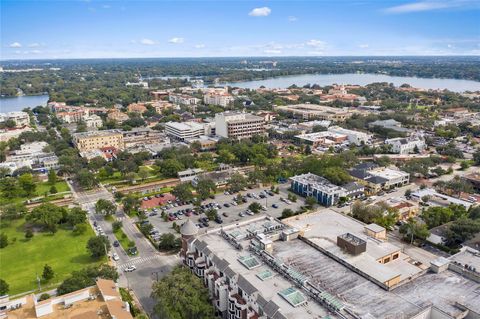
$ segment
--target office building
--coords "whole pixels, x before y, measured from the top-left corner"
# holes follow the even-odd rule
[[[90,132],[74,133],[72,136],[72,140],[76,148],[81,152],[87,151],[95,149],[99,149],[103,147],[108,147],[110,146],[120,150],[124,149],[124,141],[122,132],[119,130],[105,130],[103,131],[94,131]]]
[[[216,135],[227,138],[240,139],[246,138],[250,138],[255,135],[265,135],[265,123],[263,118],[258,116],[253,115],[248,113],[232,112],[225,112],[223,113],[217,113],[215,116],[215,121]]]
[[[346,129],[343,128],[338,126],[333,126],[328,128],[328,131],[331,132],[346,135],[350,144],[353,144],[358,146],[363,145],[370,143],[371,140],[373,135],[362,132]]]
[[[416,137],[411,137],[409,138],[399,138],[385,139],[385,143],[392,146],[392,152],[394,153],[403,155],[413,153],[418,153],[423,151],[426,147],[425,141],[423,139]]]
[[[336,108],[322,105],[312,104],[293,104],[295,105],[279,106],[275,106],[274,109],[278,111],[290,113],[296,116],[302,117],[304,119],[308,120],[312,119],[325,120],[337,122],[345,121],[348,118],[352,116],[353,112],[349,111],[345,108]]]
[[[378,192],[382,190],[387,190],[403,186],[408,184],[410,175],[403,171],[393,168],[384,168],[372,163],[361,163],[349,171],[350,175],[356,180],[367,187],[367,190],[370,194]]]
[[[166,135],[172,138],[177,140],[184,141],[188,139],[197,138],[201,136],[201,135],[205,135],[205,125],[200,123],[194,122],[167,122],[165,125],[165,131]]]

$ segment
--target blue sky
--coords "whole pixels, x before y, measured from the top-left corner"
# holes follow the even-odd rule
[[[30,1],[22,0],[12,1],[0,0],[1,12],[1,59],[76,58],[167,57],[258,56],[412,55],[480,55],[480,0],[467,0],[383,1],[379,0],[257,1],[95,1]]]

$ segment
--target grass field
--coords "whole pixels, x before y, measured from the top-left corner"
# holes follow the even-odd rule
[[[47,201],[55,199],[62,198],[66,194],[49,194],[51,185],[47,182],[36,183],[36,189],[34,193],[30,196],[26,197],[22,197],[6,198],[0,193],[0,205],[6,205],[12,203],[20,203],[33,198],[41,197],[45,196],[45,193],[49,193],[48,197],[43,201]],[[55,183],[55,186],[57,190],[57,193],[67,192],[71,191],[65,181],[60,181]]]
[[[47,233],[36,233],[34,237],[27,241],[24,236],[24,227],[25,221],[22,219],[13,221],[10,223],[1,225],[0,232],[7,234],[9,241],[9,245],[0,250],[0,278],[4,279],[10,286],[10,296],[39,288],[36,279],[36,272],[41,277],[44,265],[47,264],[51,266],[55,274],[54,278],[47,282],[42,282],[42,289],[55,286],[62,282],[73,271],[78,270],[104,261],[92,260],[86,248],[86,244],[89,238],[95,235],[90,226],[85,234],[74,236],[70,230],[59,229],[57,233],[53,234]]]
[[[45,183],[38,183],[36,189],[35,195],[32,197],[44,196],[45,192],[49,193],[51,186],[48,182],[43,182]],[[57,193],[65,192],[70,190],[66,182],[65,181],[55,182],[55,186],[57,190]]]

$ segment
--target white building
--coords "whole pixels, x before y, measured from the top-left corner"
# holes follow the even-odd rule
[[[225,107],[229,106],[234,101],[234,97],[231,95],[227,93],[220,93],[222,94],[216,93],[208,93],[204,95],[204,103],[207,105],[216,105],[220,106]]]
[[[19,112],[0,113],[0,123],[3,122],[7,122],[5,121],[11,120],[15,121],[16,125],[16,127],[20,127],[27,126],[30,124],[30,120],[29,115],[28,113],[19,111]]]
[[[188,95],[180,94],[171,94],[173,93],[169,94],[169,101],[173,103],[183,105],[190,106],[197,105],[200,101],[200,99]]]
[[[351,130],[345,129],[341,127],[337,126],[333,126],[328,128],[328,131],[335,133],[342,134],[347,136],[348,140],[351,144],[360,145],[369,143],[372,137],[372,135],[362,132]]]
[[[425,142],[423,139],[416,137],[413,137],[409,138],[394,138],[385,140],[385,144],[392,145],[392,152],[399,154],[405,154],[414,153],[416,148],[417,148],[419,152],[423,151],[426,147]]]
[[[216,135],[227,138],[235,138],[239,139],[246,138],[250,138],[255,135],[265,135],[265,123],[263,118],[258,116],[253,115],[248,113],[230,112],[226,112],[222,113],[217,113],[215,116],[215,121]]]
[[[101,117],[95,114],[91,114],[93,115],[85,116],[83,119],[87,127],[91,127],[96,128],[101,127],[103,124]]]
[[[165,133],[169,136],[175,139],[183,141],[187,139],[196,138],[200,137],[202,135],[206,135],[206,129],[205,125],[200,123],[194,122],[167,122],[165,125]]]

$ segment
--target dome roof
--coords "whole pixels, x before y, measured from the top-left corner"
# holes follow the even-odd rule
[[[196,225],[189,219],[184,223],[183,223],[180,229],[180,231],[182,235],[191,236],[195,235],[198,233],[198,229]]]

